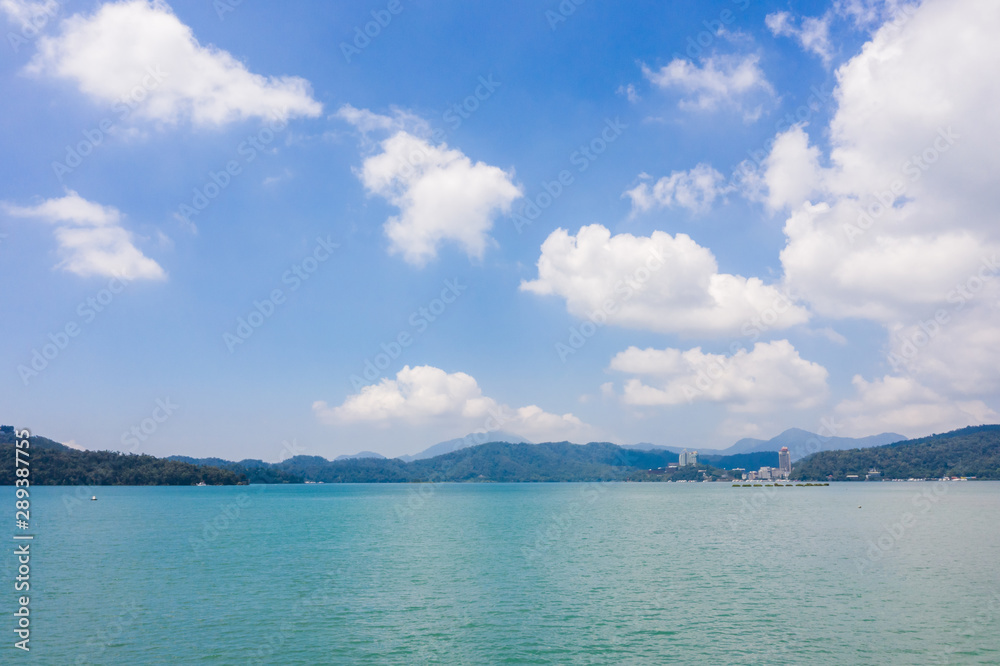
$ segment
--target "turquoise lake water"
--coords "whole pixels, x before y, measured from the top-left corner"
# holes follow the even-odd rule
[[[858,483],[809,488],[733,488],[726,484],[513,484],[337,485],[157,488],[32,489],[31,655],[13,649],[14,571],[13,545],[3,560],[3,663],[85,664],[204,663],[350,664],[355,663],[527,664],[534,663],[818,664],[1000,664],[1000,482],[959,483]],[[7,488],[0,514],[13,527],[13,489]]]

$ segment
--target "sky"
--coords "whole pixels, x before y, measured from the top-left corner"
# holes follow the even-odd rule
[[[618,3],[593,0],[475,3],[447,0],[340,2],[2,0],[0,140],[0,421],[82,448],[276,461],[298,453],[331,457],[370,449],[393,457],[472,432],[502,429],[535,441],[601,441],[722,449],[742,437],[769,438],[792,426],[839,437],[894,432],[913,437],[1000,420],[1000,228],[996,221],[1000,107],[1000,6],[992,0],[687,1]]]

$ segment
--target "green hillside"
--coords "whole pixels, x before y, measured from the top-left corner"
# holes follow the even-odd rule
[[[862,480],[871,468],[879,470],[885,479],[938,478],[945,476],[962,476],[980,479],[1000,479],[1000,425],[986,425],[966,428],[950,432],[873,448],[820,452],[804,458],[793,465],[792,480],[847,480],[848,475],[858,475]]]
[[[247,482],[246,476],[233,471],[156,458],[148,455],[130,455],[106,451],[77,451],[43,437],[31,436],[29,440],[28,459],[31,472],[30,481],[32,485],[192,485],[202,482],[211,485],[233,485]],[[14,485],[15,477],[14,453],[16,440],[13,427],[3,426],[0,431],[0,485]]]

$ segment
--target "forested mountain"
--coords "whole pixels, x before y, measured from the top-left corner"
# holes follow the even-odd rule
[[[811,455],[793,465],[792,478],[806,480],[847,480],[847,475],[858,475],[862,480],[869,470],[874,468],[880,471],[883,478],[894,479],[923,478],[940,478],[944,476],[963,476],[981,479],[1000,479],[1000,425],[983,425],[872,448],[822,452]]]
[[[379,458],[354,458],[331,461],[318,456],[297,456],[275,464],[252,459],[233,462],[217,458],[198,459],[183,457],[161,459],[150,456],[75,450],[38,436],[31,438],[32,483],[42,485],[168,485],[256,483],[301,483],[305,481],[332,483],[467,482],[535,482],[624,480],[641,481],[728,479],[727,469],[742,468],[749,470],[777,465],[777,453],[772,451],[744,453],[730,456],[704,455],[697,466],[664,470],[678,460],[677,454],[664,450],[633,450],[602,442],[580,445],[564,442],[538,444],[494,442],[465,448],[431,458],[409,461]],[[872,448],[819,452],[793,464],[793,480],[846,480],[849,474],[863,478],[871,467],[880,470],[885,478],[938,478],[942,476],[974,476],[981,479],[1000,479],[1000,425],[982,426]],[[14,430],[5,425],[0,433],[0,452],[6,462],[0,469],[0,484],[13,484]]]
[[[106,451],[77,451],[43,437],[33,436],[29,438],[28,457],[31,485],[194,485],[201,482],[211,485],[231,485],[248,482],[245,475],[232,471],[157,458],[147,455],[132,455]],[[0,431],[0,485],[15,485],[15,432],[11,426],[3,426]]]

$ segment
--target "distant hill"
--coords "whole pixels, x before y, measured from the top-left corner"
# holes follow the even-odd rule
[[[862,480],[870,469],[875,468],[887,479],[938,478],[945,476],[972,476],[982,479],[1000,479],[1000,425],[987,425],[966,428],[942,434],[870,448],[836,451],[826,451],[813,454],[793,465],[792,478],[806,480],[847,480],[847,475],[858,475]]]
[[[629,480],[638,481],[691,480],[729,478],[723,466],[729,459],[665,472],[661,469],[678,459],[677,455],[668,451],[639,451],[624,449],[609,443],[574,444],[567,442],[534,444],[526,443],[490,442],[484,444],[466,447],[442,455],[407,462],[401,459],[367,458],[354,458],[331,461],[318,456],[297,456],[278,463],[265,464],[272,473],[283,474],[313,482],[336,483],[385,483],[450,481],[509,482],[593,481]],[[251,481],[256,477],[249,470]]]
[[[765,451],[778,451],[783,447],[788,447],[793,462],[817,451],[838,450],[878,446],[905,440],[905,436],[895,433],[884,433],[877,435],[858,438],[842,437],[824,437],[818,434],[797,428],[791,428],[768,440],[744,437],[726,449],[706,449],[691,445],[685,447],[659,446],[646,443],[636,445],[630,448],[646,450],[661,449],[678,453],[685,448],[689,450],[698,450],[701,457],[712,456],[728,456]]]
[[[78,451],[43,437],[31,436],[29,440],[30,481],[32,485],[194,485],[201,482],[211,485],[231,485],[248,482],[246,476],[234,471],[157,458],[146,455],[133,455],[107,451]],[[0,431],[0,485],[15,485],[14,455],[16,438],[13,427],[3,426]]]
[[[260,460],[252,459],[245,459],[238,462],[234,462],[218,458],[204,458],[198,459],[185,456],[170,456],[166,460],[181,462],[199,466],[209,466],[233,472],[246,478],[249,483],[277,484],[288,483],[301,483],[305,480],[298,475],[277,469],[271,464]]]
[[[501,442],[530,444],[530,441],[516,434],[498,430],[479,433],[471,433],[463,437],[441,442],[413,455],[398,456],[398,459],[407,462],[431,458],[474,446],[490,442]]]
[[[491,442],[457,450],[439,456],[406,462],[400,459],[360,459],[330,461],[314,456],[298,456],[274,465],[278,469],[302,475],[306,480],[329,483],[470,481],[514,482],[591,481],[632,480],[641,481],[675,479],[702,479],[702,474],[698,470],[704,469],[712,479],[723,477],[724,471],[708,465],[689,467],[667,475],[648,472],[671,461],[676,462],[678,456],[669,452],[641,452],[624,449],[609,443],[574,444],[567,442],[534,444],[499,442]]]
[[[381,454],[369,451],[364,451],[351,455],[341,455],[335,458],[334,461],[371,458],[382,459],[386,458]]]
[[[750,453],[744,453],[725,456],[719,455],[699,455],[699,460],[717,467],[730,470],[738,468],[749,471],[758,470],[762,467],[777,467],[779,463],[778,451],[755,451]]]

